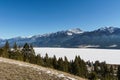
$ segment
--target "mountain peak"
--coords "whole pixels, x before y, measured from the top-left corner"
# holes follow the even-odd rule
[[[78,34],[83,33],[83,31],[82,30],[78,28],[76,28],[67,30],[69,32],[73,32],[71,33]]]
[[[107,32],[112,33],[116,30],[120,28],[109,26],[111,27],[102,27],[97,30],[98,31],[109,31]]]

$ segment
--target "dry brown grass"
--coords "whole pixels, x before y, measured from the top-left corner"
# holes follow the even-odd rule
[[[48,68],[46,68],[32,64],[27,63],[13,60],[9,59],[1,58],[0,56],[0,80],[73,80],[71,79],[76,80],[86,80],[79,77],[63,72]]]

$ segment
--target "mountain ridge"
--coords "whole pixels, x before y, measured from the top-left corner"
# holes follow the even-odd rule
[[[120,28],[116,27],[115,27],[109,26],[111,27],[103,27],[90,31],[84,31],[79,28],[75,28],[64,30],[59,31],[55,32],[46,33],[42,34],[34,35],[27,37],[29,36],[26,36],[22,37],[24,36],[19,36],[6,39],[0,38],[0,40],[4,40],[13,39],[22,39],[26,38],[39,37],[46,36],[59,32],[72,32],[70,33],[78,34],[82,33],[87,32],[99,31],[103,31],[108,30],[109,31],[111,29],[120,29]]]
[[[120,35],[119,37],[120,33],[120,28],[114,27],[102,27],[104,28],[100,28],[92,31],[82,31],[82,30],[78,28],[65,30],[56,32],[55,33],[51,33],[40,35],[36,35],[29,37],[22,38],[22,37],[11,38],[9,39],[1,40],[0,43],[1,47],[7,40],[12,46],[15,42],[18,44],[22,46],[25,43],[29,43],[36,47],[77,47],[77,48],[81,47],[85,47],[100,48],[118,48],[116,49],[120,48]]]

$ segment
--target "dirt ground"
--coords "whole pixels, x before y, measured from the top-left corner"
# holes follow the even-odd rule
[[[3,58],[0,57],[0,80],[86,80],[79,77],[63,72],[48,68],[43,67],[36,65],[23,62],[13,60],[9,59]]]

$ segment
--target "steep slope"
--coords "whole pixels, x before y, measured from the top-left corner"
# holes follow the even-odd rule
[[[0,57],[0,80],[86,80],[76,76],[74,76],[70,74],[55,70],[48,68],[46,68],[39,66],[27,63],[22,62],[9,59],[7,59]]]

